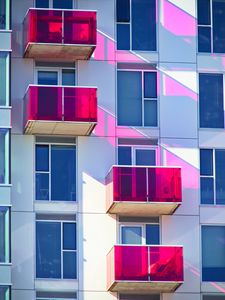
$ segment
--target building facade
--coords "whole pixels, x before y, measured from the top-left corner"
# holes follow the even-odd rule
[[[0,0],[0,300],[215,300],[225,300],[225,155],[224,108],[225,0]]]

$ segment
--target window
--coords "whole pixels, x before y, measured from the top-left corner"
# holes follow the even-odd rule
[[[0,184],[5,184],[9,183],[9,130],[7,129],[0,128]]]
[[[156,153],[155,149],[144,148],[132,146],[118,146],[118,164],[121,165],[136,165],[151,166],[155,166],[156,164]]]
[[[0,286],[0,299],[3,300],[10,300],[10,290],[8,286]]]
[[[160,300],[160,295],[152,295],[154,294],[148,295],[138,295],[124,294],[120,294],[119,299],[120,300]]]
[[[0,106],[8,106],[9,104],[9,54],[6,52],[0,52]],[[0,2],[0,7],[1,5],[1,0]]]
[[[200,174],[201,196],[201,204],[225,204],[225,179],[224,175],[225,167],[225,150],[221,149],[200,149]]]
[[[156,51],[156,0],[117,0],[117,50],[128,50],[151,51]]]
[[[36,0],[36,4],[35,7],[38,8],[47,8],[64,9],[73,9],[73,0]]]
[[[56,85],[71,86],[75,86],[75,69],[73,68],[44,68],[39,67],[38,69],[37,67],[37,84],[40,85]]]
[[[0,263],[9,263],[10,261],[10,256],[9,258],[10,252],[9,248],[10,246],[9,225],[9,209],[10,208],[1,206],[0,209]],[[0,299],[2,299],[1,296]]]
[[[36,294],[36,300],[67,300],[65,299],[72,300],[76,300],[77,298],[77,293],[75,292],[51,292],[41,291],[37,291]]]
[[[125,126],[157,126],[158,121],[157,120],[157,71],[133,70],[125,70],[119,69],[117,73],[117,102],[118,125]]]
[[[67,220],[58,221],[50,220],[40,220],[40,216],[36,222],[36,278],[45,278],[68,279],[77,279],[77,253],[76,230],[76,224],[71,217],[70,221],[66,215]]]
[[[36,160],[35,168],[36,172],[36,200],[64,201],[76,201],[76,149],[75,145],[71,145],[49,144],[41,143],[43,144],[36,144],[35,152]]]
[[[225,296],[223,295],[219,295],[215,294],[213,295],[203,295],[203,300],[225,300]]]
[[[122,221],[124,222],[120,222],[120,243],[123,244],[144,245],[156,245],[160,244],[160,239],[159,224],[158,217],[157,220],[152,219],[152,220],[143,218],[142,220],[137,220],[140,222],[135,222],[135,218],[129,218],[124,220]]]
[[[1,29],[5,30],[4,29],[8,30],[9,28],[9,18],[10,12],[9,14],[10,8],[9,9],[10,5],[10,1],[8,0],[1,0],[0,3],[0,31]]]
[[[202,281],[206,281],[225,282],[225,246],[224,248],[225,240],[225,226],[202,226]]]
[[[224,33],[225,29],[225,0],[198,0],[198,51],[201,52],[225,53],[225,37]]]
[[[223,74],[206,74],[201,73],[203,74],[199,74],[199,94],[200,116],[200,127],[205,128],[224,128],[224,111],[223,96],[224,98],[223,91]]]

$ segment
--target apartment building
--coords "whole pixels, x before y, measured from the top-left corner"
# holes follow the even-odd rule
[[[0,0],[0,300],[216,300],[225,300],[225,155],[224,107],[225,39],[225,0]]]

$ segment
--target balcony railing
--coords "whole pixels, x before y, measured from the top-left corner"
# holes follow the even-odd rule
[[[31,9],[29,9],[24,20],[24,56],[30,58],[49,58],[51,59],[58,58],[66,60],[89,59],[96,46],[96,11],[65,10],[51,9]]]
[[[118,245],[113,247],[107,256],[107,289],[113,292],[130,292],[134,291],[139,293],[154,292],[173,292],[182,284],[184,279],[183,270],[183,246],[155,246],[123,245]]]
[[[172,214],[181,203],[182,202],[181,169],[178,167],[154,167],[132,166],[113,166],[106,179],[107,203],[107,212],[112,213],[125,215],[142,216],[168,214]]]
[[[24,100],[24,130],[26,134],[33,134],[64,135],[62,134],[78,136],[79,135],[89,135],[95,127],[97,120],[97,89],[92,87],[76,87],[54,86],[48,86],[30,85],[27,90]]]

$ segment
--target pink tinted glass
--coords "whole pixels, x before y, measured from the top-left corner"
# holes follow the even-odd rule
[[[132,167],[113,167],[113,175],[114,197],[114,201],[123,201],[148,202],[146,201],[155,202],[181,202],[182,198],[181,179],[181,168],[164,168]]]
[[[183,251],[182,247],[169,247],[165,246],[161,247],[154,246],[150,246],[150,280],[153,281],[183,281]]]
[[[146,246],[115,246],[115,280],[142,281],[147,281],[148,279],[148,247]]]

